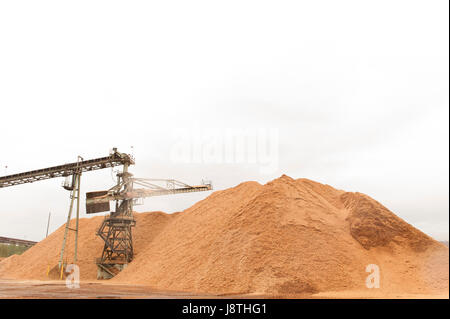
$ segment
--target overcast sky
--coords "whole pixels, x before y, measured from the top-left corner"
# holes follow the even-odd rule
[[[121,151],[135,153],[136,164],[131,170],[137,177],[174,178],[196,185],[204,178],[211,179],[216,190],[228,188],[250,179],[263,183],[285,174],[295,178],[306,177],[341,189],[366,193],[421,230],[440,240],[448,240],[449,226],[449,39],[449,1],[305,1],[300,4],[296,1],[91,1],[0,1],[0,176],[76,161],[77,154],[87,159],[105,156],[114,145]],[[0,189],[0,235],[40,241],[45,235],[48,211],[52,211],[51,232],[65,222],[69,204],[69,193],[61,187],[62,178]],[[267,133],[258,137],[266,144],[271,170],[262,170],[263,160],[259,154],[255,163],[248,160],[223,163],[219,161],[181,162],[174,156],[180,144],[195,145],[195,137],[243,130]],[[199,193],[146,199],[144,205],[135,207],[137,211],[181,211],[209,194]],[[107,189],[115,183],[111,169],[83,174],[82,192]],[[182,139],[179,134],[181,129],[186,135]],[[83,201],[82,216],[86,216]]]

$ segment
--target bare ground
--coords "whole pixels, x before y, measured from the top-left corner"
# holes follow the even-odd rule
[[[220,295],[200,294],[171,291],[164,291],[145,286],[141,286],[121,284],[111,284],[107,282],[82,282],[79,289],[68,289],[64,281],[10,280],[0,279],[0,299],[111,299],[182,299],[186,298],[193,299],[201,298],[208,299],[214,299],[225,298],[234,299],[257,298],[277,298],[300,299],[374,299],[378,298],[389,299],[448,299],[450,294],[400,294],[396,293],[388,294],[384,293],[379,293],[374,289],[362,291],[333,291],[314,294],[290,295],[284,295],[274,296],[253,294],[241,295]]]

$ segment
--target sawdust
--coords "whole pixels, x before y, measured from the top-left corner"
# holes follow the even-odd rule
[[[50,272],[50,277],[46,274],[58,265],[63,238],[65,225],[63,225],[44,240],[38,243],[19,256],[14,256],[14,260],[10,260],[12,256],[0,263],[0,277],[4,278],[21,279],[35,279],[40,280],[57,279],[59,276],[54,271]],[[78,250],[78,259],[76,264],[80,267],[80,276],[81,280],[96,280],[97,272],[97,268],[95,264],[95,259],[100,256],[102,251],[104,242],[96,235],[96,233],[104,217],[99,216],[97,217],[80,219],[79,229]],[[167,215],[161,212],[154,212],[150,214],[135,214],[139,227],[134,227],[134,246],[137,254],[144,248],[148,240],[152,240],[155,235],[162,229],[167,221],[176,216],[176,214]],[[73,234],[69,234],[65,254],[64,263],[72,263],[74,259],[73,253],[75,244]]]
[[[216,192],[181,213],[169,214],[158,212],[136,214],[137,226],[134,232],[135,258],[111,283],[146,285],[159,289],[219,294],[233,294],[252,293],[270,295],[292,295],[313,294],[334,291],[375,291],[366,288],[366,265],[376,264],[380,267],[381,287],[376,294],[408,293],[413,294],[448,293],[448,248],[413,227],[368,196],[358,193],[350,193],[305,179],[295,180],[285,175],[264,185],[254,182],[245,182],[233,188]],[[45,280],[47,265],[56,266],[63,234],[63,226],[49,237],[6,264],[6,260],[0,263],[0,278],[39,279]],[[95,235],[103,217],[80,219],[79,262],[82,280],[96,280],[96,269],[94,259],[100,255],[104,243]]]
[[[0,261],[0,271],[1,273],[2,269],[8,269],[8,270],[12,267],[13,267],[18,256],[18,255],[15,254],[8,257],[4,258],[3,257]]]

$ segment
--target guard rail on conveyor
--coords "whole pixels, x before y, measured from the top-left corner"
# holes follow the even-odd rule
[[[11,238],[5,237],[0,237],[0,243],[18,245],[30,247],[36,244],[38,242],[24,240],[20,239]]]
[[[16,174],[5,176],[0,176],[0,188],[22,184],[26,183],[30,183],[51,178],[71,176],[78,172],[83,172],[97,170],[122,165],[126,163],[130,165],[134,163],[134,159],[127,154],[121,153],[114,151],[110,156],[89,160],[84,160],[77,162],[42,169]]]

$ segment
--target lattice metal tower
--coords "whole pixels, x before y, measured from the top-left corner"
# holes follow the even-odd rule
[[[116,200],[115,211],[110,213],[103,221],[97,233],[105,243],[101,257],[96,260],[98,268],[98,279],[108,279],[114,276],[124,268],[133,258],[133,248],[132,229],[136,224],[133,215],[133,198],[125,198],[120,200]],[[128,193],[133,189],[132,174],[128,172],[128,164],[124,164],[122,173],[117,174],[118,182],[113,194],[118,195],[121,193]]]

